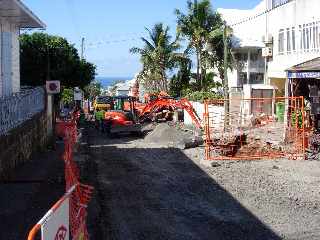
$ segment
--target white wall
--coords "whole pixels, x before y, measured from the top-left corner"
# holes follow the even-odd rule
[[[14,26],[13,31],[13,36],[12,41],[13,39],[12,48],[12,73],[13,73],[12,77],[13,85],[12,83],[13,89],[13,93],[19,92],[20,90],[20,49],[19,36],[20,32],[18,28]]]
[[[0,33],[5,32],[11,32],[12,34],[12,71],[11,69],[12,75],[12,89],[13,93],[21,91],[20,90],[20,56],[19,35],[19,28],[14,24],[7,20],[2,18],[0,21],[1,30]],[[1,49],[3,48],[1,47],[0,48],[0,73],[2,73],[2,62],[3,62]],[[0,96],[2,95],[3,85],[3,80],[0,74]],[[1,33],[0,40],[0,46],[3,46],[2,45],[1,38],[2,34]]]
[[[222,120],[224,117],[224,107],[222,106],[209,106],[209,112],[215,114],[211,114],[215,116],[212,120],[212,123],[214,127],[220,127],[220,123],[224,120]],[[200,118],[202,122],[204,118],[204,105],[203,103],[195,102],[190,102],[192,105],[195,111],[198,115]],[[184,110],[184,124],[187,125],[194,125],[194,124],[191,117],[190,116],[187,111]]]
[[[269,60],[267,76],[269,78],[286,78],[286,72],[284,71],[293,66],[320,56],[320,49],[316,49],[307,51],[300,49],[300,41],[299,26],[319,21],[319,32],[320,30],[320,0],[294,0],[290,2],[272,10],[267,14],[252,18],[248,21],[244,21],[243,23],[233,26],[234,35],[242,40],[240,42],[240,47],[253,46],[264,46],[262,39],[263,36],[271,35],[273,38],[273,58]],[[262,0],[258,6],[251,10],[223,9],[218,9],[229,25],[254,16],[265,11],[270,5],[271,0]],[[296,41],[296,51],[289,53],[279,54],[278,50],[279,30],[288,28],[292,29],[292,27],[295,27]],[[232,88],[236,81],[236,75],[229,73],[229,84]],[[284,44],[286,50],[286,30]]]
[[[312,59],[320,56],[319,50],[305,51],[300,48],[300,42],[299,25],[308,24],[313,22],[320,21],[320,0],[295,0],[280,7],[272,11],[267,15],[268,19],[268,33],[272,35],[274,39],[274,43],[273,52],[274,54],[273,59],[268,65],[268,78],[285,78],[286,76],[285,70],[293,66]],[[285,52],[282,56],[278,51],[279,43],[279,30],[282,29],[293,28],[291,27],[295,27],[296,39],[296,51],[289,54]],[[286,48],[286,41],[287,39],[285,30],[285,50]]]

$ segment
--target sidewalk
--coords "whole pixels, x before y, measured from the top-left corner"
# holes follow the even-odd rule
[[[17,169],[14,174],[8,181],[0,182],[0,239],[13,240],[22,240],[26,239],[29,231],[44,215],[50,208],[64,193],[65,188],[64,173],[64,163],[61,158],[63,149],[63,145],[58,143],[56,151],[48,151],[34,156],[33,160]]]

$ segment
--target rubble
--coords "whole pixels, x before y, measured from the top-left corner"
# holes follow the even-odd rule
[[[203,143],[203,141],[201,137],[197,137],[190,131],[184,131],[175,126],[171,126],[167,123],[160,123],[155,127],[153,131],[148,134],[145,138],[144,141],[148,143],[153,143],[165,145],[175,147],[181,149],[196,147]]]

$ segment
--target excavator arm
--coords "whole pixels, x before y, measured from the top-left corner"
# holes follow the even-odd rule
[[[190,116],[191,117],[193,122],[197,128],[202,129],[201,123],[201,119],[195,111],[191,103],[186,99],[176,100],[172,98],[166,97],[160,97],[155,100],[148,103],[141,112],[139,117],[141,121],[143,121],[147,119],[152,119],[152,116],[163,109],[169,109],[173,110],[180,109],[186,110],[186,111]]]

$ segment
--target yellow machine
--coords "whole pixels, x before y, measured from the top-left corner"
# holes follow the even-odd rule
[[[113,101],[112,97],[108,96],[98,96],[95,100],[93,106],[94,107],[94,111],[104,110],[107,111],[112,109],[113,107]]]

